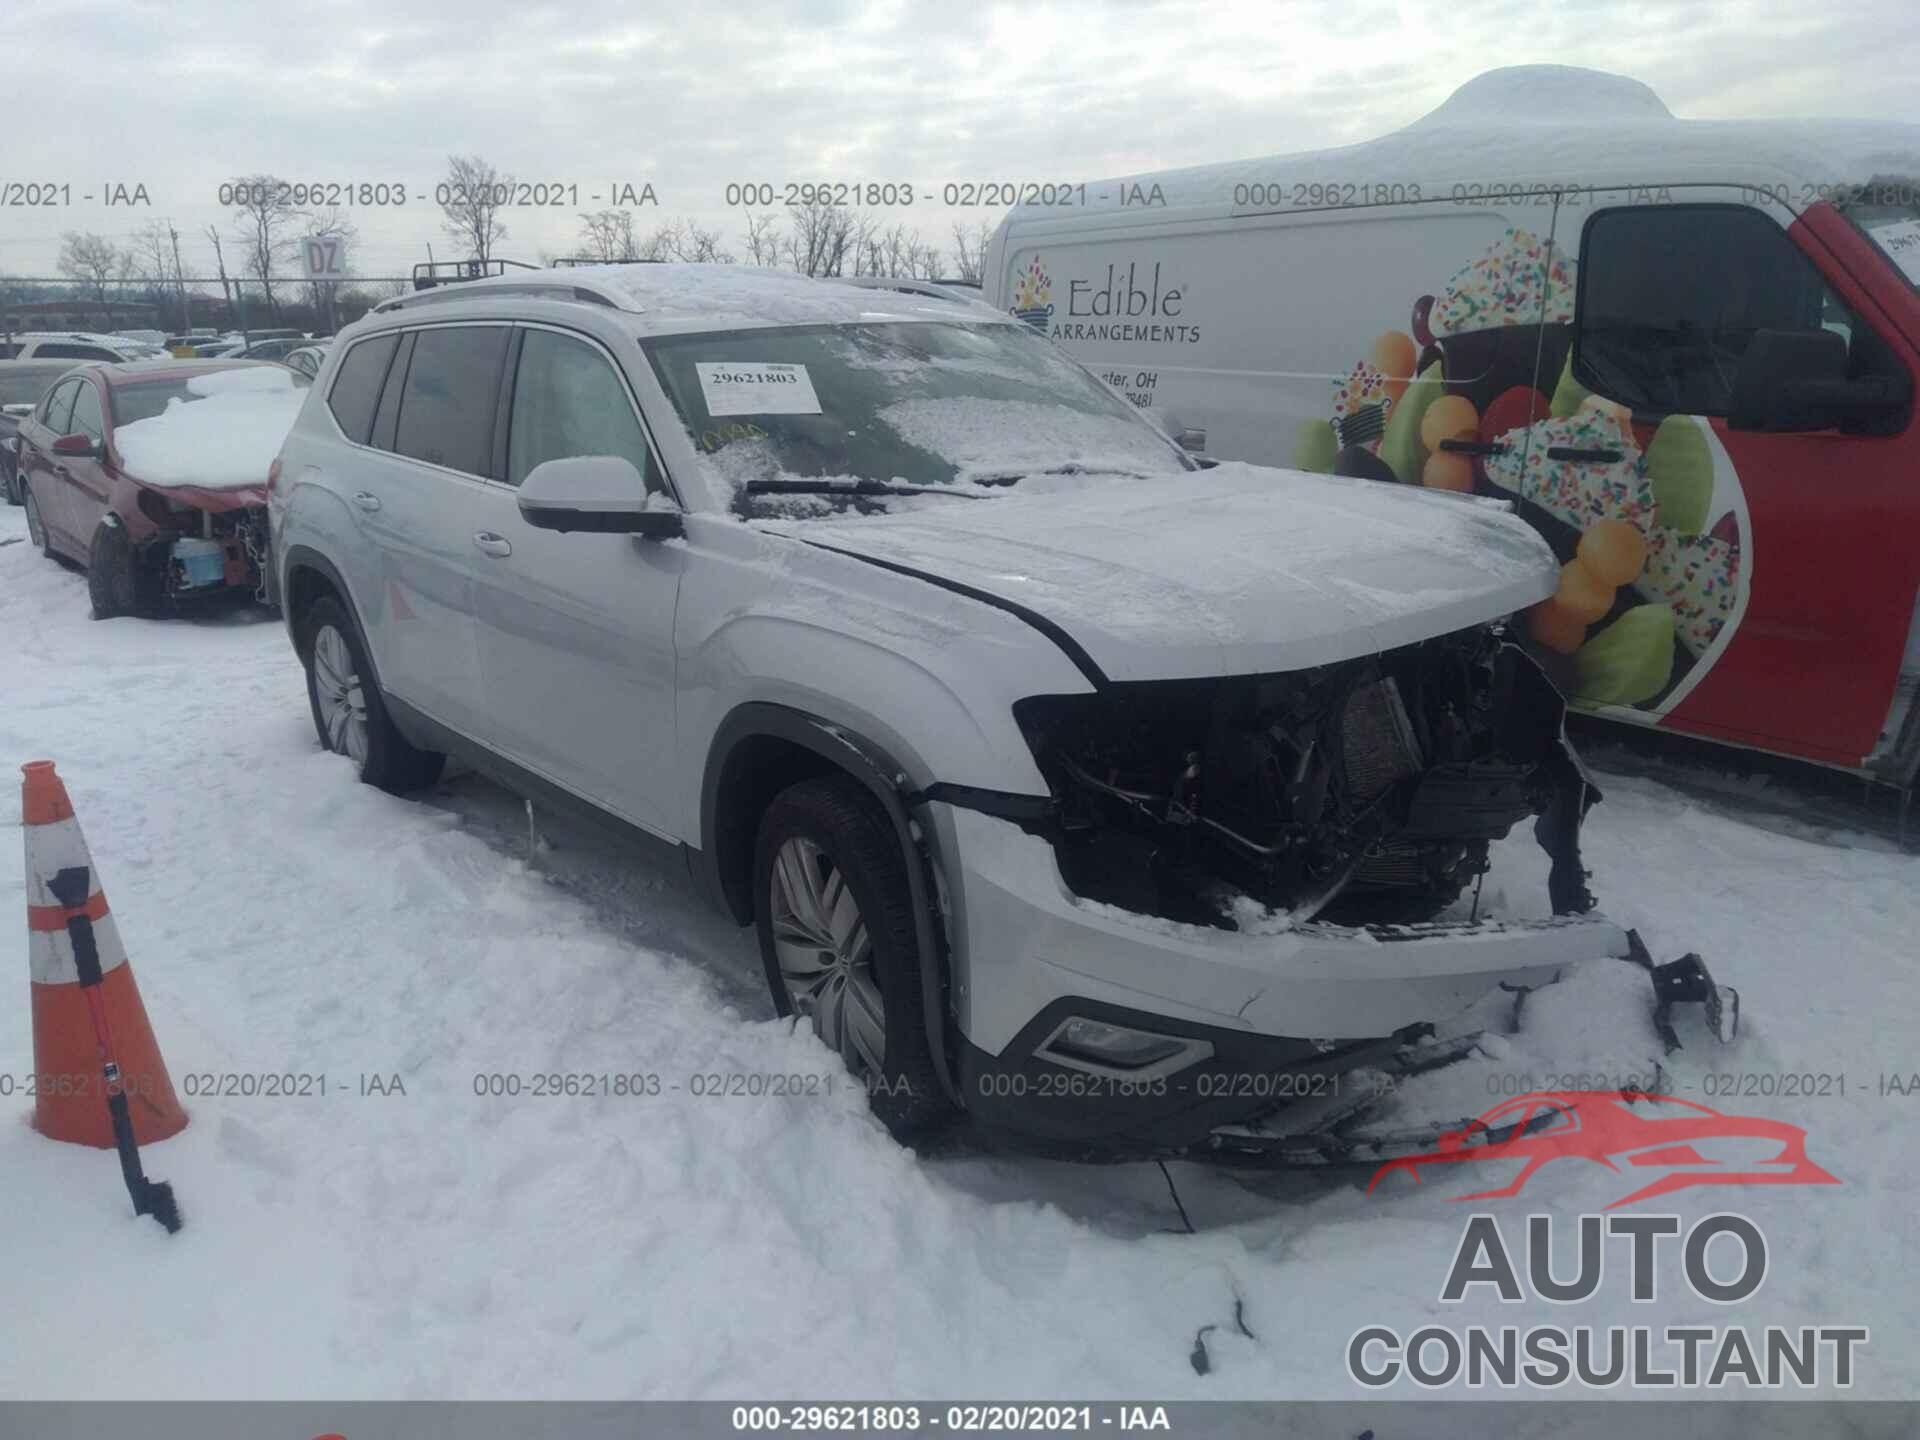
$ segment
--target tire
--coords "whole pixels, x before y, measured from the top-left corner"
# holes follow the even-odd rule
[[[111,516],[102,520],[96,528],[89,547],[87,578],[94,619],[101,620],[143,612],[150,607],[144,604],[136,568],[136,559],[129,535],[121,523]]]
[[[326,595],[314,602],[300,621],[300,653],[305,665],[310,705],[320,744],[328,751],[347,755],[355,764],[361,780],[395,795],[430,787],[440,776],[446,756],[412,746],[393,724],[368,663],[358,627],[338,599]]]
[[[937,1074],[925,1030],[921,974],[905,857],[896,833],[878,802],[850,777],[837,775],[802,781],[778,795],[762,817],[755,846],[755,923],[770,992],[780,1015],[808,1014],[816,1033],[867,1085],[872,1108],[897,1139],[905,1141],[928,1133],[953,1114]]]
[[[27,527],[30,540],[45,558],[53,559],[54,553],[48,532],[29,483],[22,479]]]

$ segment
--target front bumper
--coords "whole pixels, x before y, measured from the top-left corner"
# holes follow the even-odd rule
[[[1164,1152],[1203,1142],[1214,1127],[1252,1118],[1313,1090],[1283,1077],[1328,1075],[1350,1070],[1422,1026],[1445,1023],[1499,987],[1544,985],[1576,961],[1629,954],[1626,932],[1596,914],[1539,921],[1354,928],[1312,924],[1265,933],[1218,931],[1081,901],[1066,890],[1049,843],[1009,822],[956,806],[932,806],[943,853],[957,858],[944,899],[954,943],[953,1002],[959,1025],[962,1098],[977,1121],[996,1131],[1070,1149]],[[1128,1086],[1120,1079],[1073,1072],[1034,1052],[1072,1014],[1208,1042],[1213,1055],[1156,1084]]]

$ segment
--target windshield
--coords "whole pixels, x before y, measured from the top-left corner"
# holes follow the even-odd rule
[[[1889,258],[1911,286],[1920,291],[1920,182],[1877,179],[1859,188],[1859,196],[1844,207],[1843,213]]]
[[[1190,465],[1162,434],[1051,344],[1022,327],[931,322],[775,328],[664,337],[641,342],[658,377],[686,427],[690,441],[737,509],[747,510],[750,483],[817,479],[964,487],[1010,482],[1035,473],[1174,475]]]

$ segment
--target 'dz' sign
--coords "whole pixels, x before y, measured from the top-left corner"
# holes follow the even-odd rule
[[[306,237],[301,243],[305,279],[313,280],[337,280],[345,278],[345,240],[337,236]]]

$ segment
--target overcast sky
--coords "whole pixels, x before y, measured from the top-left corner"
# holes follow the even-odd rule
[[[1562,6],[1494,0],[1032,3],[975,5],[959,0],[703,0],[700,4],[382,0],[183,0],[180,4],[9,0],[0,9],[1,180],[70,184],[68,208],[0,208],[0,274],[51,275],[63,230],[125,236],[153,218],[177,222],[189,272],[212,273],[206,225],[230,223],[215,201],[221,180],[256,171],[306,181],[402,181],[415,199],[402,210],[357,210],[359,274],[400,274],[426,255],[453,256],[430,196],[451,152],[481,155],[517,177],[578,185],[583,211],[614,182],[651,183],[661,205],[638,216],[641,228],[681,215],[723,228],[738,249],[739,218],[724,208],[728,182],[807,180],[1086,180],[1165,167],[1346,144],[1414,121],[1472,76],[1499,65],[1548,62],[1609,69],[1648,82],[1678,116],[1697,118],[1844,116],[1920,121],[1920,7],[1907,0],[1838,4],[1597,3]],[[500,253],[530,260],[574,250],[578,210],[514,211]],[[934,196],[896,217],[945,243],[955,217]],[[145,185],[152,207],[104,208],[98,198],[113,184]]]

